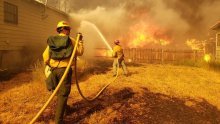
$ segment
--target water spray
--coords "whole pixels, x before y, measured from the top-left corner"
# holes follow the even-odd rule
[[[101,32],[97,27],[96,25],[88,21],[83,21],[80,23],[84,24],[89,25],[98,33],[102,40],[109,50],[113,50],[112,49],[108,42]]]

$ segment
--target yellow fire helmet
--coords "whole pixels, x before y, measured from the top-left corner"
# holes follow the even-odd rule
[[[58,21],[57,28],[65,27],[69,27],[70,29],[70,25],[65,21],[60,21],[59,23]]]

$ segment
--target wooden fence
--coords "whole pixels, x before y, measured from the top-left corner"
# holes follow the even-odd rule
[[[201,60],[204,55],[204,51],[188,50],[181,50],[165,49],[167,50],[159,49],[138,49],[132,48],[134,49],[124,49],[124,53],[125,55],[126,61],[139,62],[156,63],[166,63],[178,61],[184,61],[189,60],[196,61]]]

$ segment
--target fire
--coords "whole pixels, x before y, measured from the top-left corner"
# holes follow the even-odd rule
[[[128,47],[133,48],[141,47],[145,47],[149,45],[151,46],[154,45],[158,46],[159,45],[165,46],[169,44],[170,42],[168,36],[165,35],[165,33],[166,31],[161,28],[158,27],[152,24],[144,23],[145,22],[141,22],[131,27],[129,32],[125,39],[127,39],[128,43]]]
[[[140,47],[144,45],[145,45],[145,40],[146,42],[148,38],[145,34],[144,36],[144,33],[140,32],[135,32],[134,36],[135,34],[135,37],[131,40],[133,41],[129,43],[129,46],[136,47]]]
[[[128,62],[131,63],[132,61],[132,59],[128,59]]]
[[[208,63],[211,61],[211,55],[209,54],[205,54],[203,59]]]
[[[162,46],[165,46],[169,44],[169,41],[162,39],[159,40],[159,41]]]
[[[204,41],[200,41],[195,39],[188,39],[186,42],[187,45],[193,50],[203,50],[205,46],[205,42]]]

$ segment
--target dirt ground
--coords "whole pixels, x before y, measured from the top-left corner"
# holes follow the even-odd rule
[[[128,64],[129,76],[127,77],[122,74],[122,70],[120,70],[118,79],[114,82],[105,90],[101,96],[92,102],[87,102],[80,97],[73,80],[72,90],[68,102],[68,109],[65,114],[65,121],[67,124],[80,123],[86,123],[93,124],[97,123],[104,124],[122,124],[126,123],[137,124],[216,124],[220,123],[220,92],[220,73],[214,71],[196,67],[179,66],[169,65],[137,64]],[[1,105],[0,112],[0,123],[28,123],[50,95],[46,89],[44,83],[38,81],[44,81],[40,78],[37,82],[34,78],[32,71],[18,74],[11,78],[0,82],[0,89],[1,96],[0,105]],[[80,73],[80,86],[85,96],[94,96],[100,88],[107,84],[112,79],[111,64],[110,64],[103,69],[101,64],[98,65],[101,65],[91,69]],[[46,110],[36,123],[42,124],[53,123],[54,111],[56,104],[56,98]],[[33,92],[32,86],[35,87]]]

